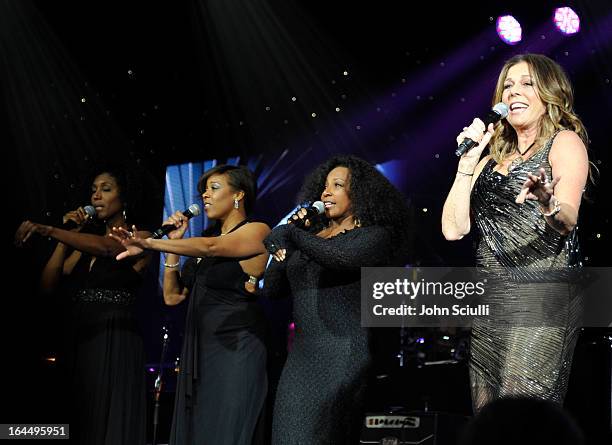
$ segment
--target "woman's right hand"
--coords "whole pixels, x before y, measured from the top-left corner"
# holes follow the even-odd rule
[[[177,228],[167,234],[167,239],[181,239],[184,235],[188,227],[188,219],[182,212],[178,211],[171,215],[170,215],[168,219],[164,221],[162,225],[171,225]]]
[[[466,137],[479,143],[478,145],[469,150],[462,155],[460,161],[460,170],[471,174],[475,169],[481,157],[483,150],[488,144],[493,134],[494,130],[493,124],[489,124],[488,128],[486,128],[484,123],[480,118],[475,118],[469,127],[464,127],[462,132],[456,137],[457,145],[461,144]]]
[[[76,224],[76,228],[70,230],[77,232],[81,230],[90,217],[85,211],[82,206],[74,210],[66,213],[63,217],[63,224],[65,224],[69,221],[72,221]]]
[[[52,229],[51,226],[34,223],[30,221],[23,221],[17,230],[14,239],[15,246],[22,247],[27,240],[34,234],[38,234],[41,236],[48,236]]]

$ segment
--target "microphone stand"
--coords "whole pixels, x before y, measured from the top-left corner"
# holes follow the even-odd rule
[[[154,405],[153,422],[152,445],[157,445],[157,435],[159,415],[159,408],[160,404],[159,401],[163,384],[162,376],[163,378],[163,366],[167,348],[169,336],[168,335],[168,330],[166,326],[162,326],[162,330],[163,334],[162,339],[162,346],[158,372],[154,384]]]

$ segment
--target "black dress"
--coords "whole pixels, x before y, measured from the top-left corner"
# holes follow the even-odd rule
[[[67,377],[72,388],[72,420],[70,426],[71,443],[87,445],[144,445],[146,432],[145,358],[142,338],[133,314],[133,309],[138,289],[141,283],[141,276],[133,269],[131,261],[117,261],[113,258],[97,258],[91,266],[92,257],[83,253],[70,276],[73,298],[66,354]]]
[[[262,311],[253,294],[245,290],[245,283],[249,278],[239,264],[240,258],[212,258],[190,259],[185,265],[181,279],[190,290],[184,341],[181,357],[170,443],[176,445],[250,445],[264,404],[267,391],[266,352],[264,341],[265,324]]]
[[[501,281],[500,286],[491,287],[486,301],[504,309],[485,319],[475,320],[472,332],[470,369],[473,403],[476,411],[492,400],[504,396],[521,396],[534,397],[562,403],[565,395],[574,347],[578,336],[582,300],[577,288],[562,279],[572,268],[581,266],[576,229],[566,236],[561,235],[547,224],[538,207],[537,202],[528,200],[523,205],[515,202],[528,173],[535,172],[541,167],[545,168],[548,178],[553,178],[549,155],[554,139],[554,135],[542,149],[506,176],[494,171],[495,161],[491,160],[484,167],[473,188],[471,210],[480,238],[477,250],[477,264],[494,280]]]
[[[272,441],[273,445],[329,445],[358,443],[361,423],[363,419],[363,402],[365,383],[370,364],[369,331],[360,325],[360,267],[384,265],[388,260],[391,238],[387,230],[380,227],[355,228],[328,239],[317,237],[290,224],[276,227],[264,242],[269,251],[275,251],[279,248],[287,248],[287,258],[282,263],[272,260],[265,274],[264,291],[269,298],[292,295],[296,336],[280,379],[274,410]]]

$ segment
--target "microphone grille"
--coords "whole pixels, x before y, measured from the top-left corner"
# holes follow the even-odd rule
[[[96,211],[94,207],[90,205],[86,205],[88,206],[84,206],[83,209],[85,212],[90,218],[94,218],[96,215]]]
[[[199,205],[194,203],[195,204],[190,205],[188,209],[192,214],[193,216],[197,216],[199,215],[201,211]]]
[[[315,201],[313,203],[311,207],[312,207],[316,210],[318,214],[320,214],[324,213],[325,209],[324,203],[321,201]]]
[[[499,102],[493,107],[493,111],[494,111],[502,117],[500,118],[505,118],[508,114],[509,113],[509,109],[507,105],[503,102]]]

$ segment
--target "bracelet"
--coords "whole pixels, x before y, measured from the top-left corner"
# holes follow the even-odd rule
[[[473,176],[474,174],[475,173],[468,174],[470,173],[465,173],[461,171],[457,170],[457,173],[461,174],[465,176]]]
[[[553,217],[561,211],[561,205],[558,199],[553,195],[551,195],[551,199],[550,200],[554,202],[554,206],[552,210],[550,212],[546,213],[540,204],[539,208],[541,210],[540,211],[544,217]]]
[[[165,262],[164,263],[164,267],[169,268],[176,268],[180,265],[180,261],[179,261],[174,264],[169,264]]]

